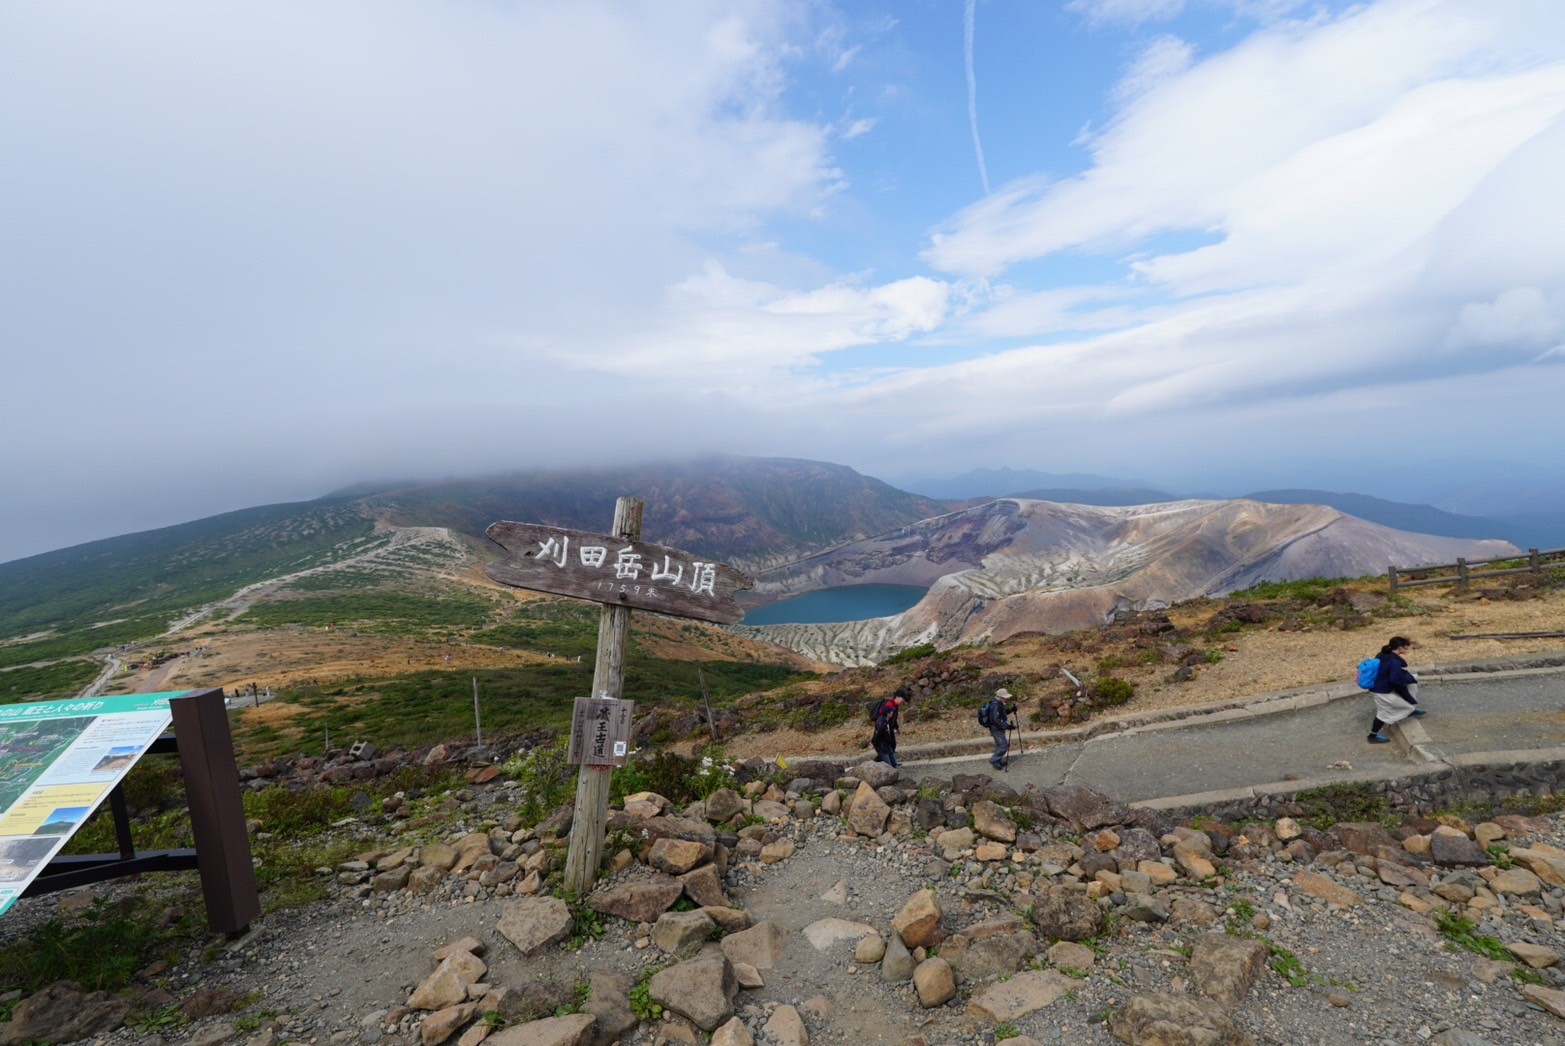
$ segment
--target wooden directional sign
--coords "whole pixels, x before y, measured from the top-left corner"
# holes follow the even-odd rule
[[[595,699],[577,696],[574,703],[571,733],[567,751],[569,764],[598,767],[625,766],[629,759],[635,702],[609,698]]]
[[[736,591],[752,588],[752,579],[729,565],[697,559],[691,553],[652,543],[536,524],[502,521],[490,525],[485,533],[508,552],[509,558],[486,567],[488,576],[502,584],[596,601],[600,603],[725,624],[738,623],[744,612],[733,602]]]

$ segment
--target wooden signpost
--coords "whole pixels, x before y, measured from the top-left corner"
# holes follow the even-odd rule
[[[591,697],[577,699],[571,739],[571,761],[580,765],[564,881],[565,889],[582,896],[592,886],[601,861],[609,794],[609,770],[625,762],[634,703],[621,700],[629,613],[632,608],[720,623],[736,623],[744,617],[733,596],[753,584],[746,575],[727,565],[697,559],[685,551],[640,541],[643,507],[641,500],[623,496],[617,500],[612,534],[606,535],[510,521],[495,522],[485,533],[508,552],[508,559],[488,565],[487,576],[505,585],[602,602]]]

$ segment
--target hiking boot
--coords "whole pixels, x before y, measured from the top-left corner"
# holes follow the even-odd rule
[[[1369,744],[1381,744],[1390,743],[1390,738],[1378,733],[1370,733],[1367,739]]]
[[[1427,713],[1423,708],[1417,708],[1410,713],[1412,717],[1424,717]]]

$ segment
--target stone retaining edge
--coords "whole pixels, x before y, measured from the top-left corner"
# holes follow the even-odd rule
[[[1015,752],[1018,756],[1045,746],[1196,725],[1205,722],[1242,720],[1316,707],[1347,698],[1360,697],[1365,693],[1353,683],[1316,684],[1191,706],[1111,717],[1059,731],[1025,731],[1017,733]],[[1446,683],[1558,673],[1565,665],[1565,652],[1559,652],[1418,667],[1421,682]],[[958,760],[992,751],[992,738],[983,736],[899,747],[898,754],[904,761],[935,762]],[[1397,738],[1399,754],[1416,756],[1423,762],[1441,762],[1427,747],[1430,740],[1419,727],[1420,738]],[[873,759],[873,749],[861,749],[862,758]],[[787,756],[788,761],[824,756]]]
[[[1323,787],[1345,783],[1419,781],[1439,772],[1440,768],[1469,770],[1502,767],[1515,768],[1565,762],[1565,746],[1540,749],[1515,749],[1468,753],[1416,768],[1358,772],[1351,778],[1305,778],[1227,789],[1140,800],[1129,803],[1130,807],[1162,811],[1205,807],[1272,797],[1284,797]]]

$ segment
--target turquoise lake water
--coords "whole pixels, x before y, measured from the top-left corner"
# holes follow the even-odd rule
[[[854,621],[897,614],[913,606],[925,595],[927,589],[915,586],[871,584],[816,591],[747,611],[743,623],[747,625],[768,625],[802,623],[829,623]]]

